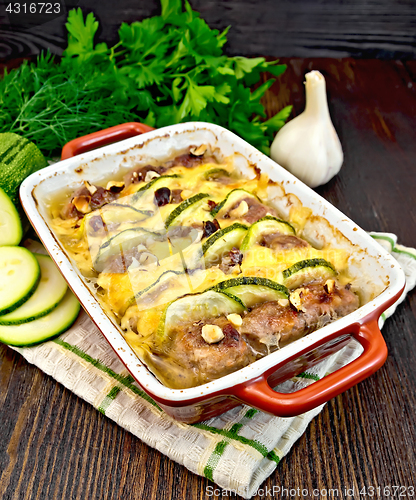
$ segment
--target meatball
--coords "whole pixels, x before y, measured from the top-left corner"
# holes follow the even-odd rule
[[[298,237],[293,235],[289,235],[278,233],[271,233],[263,235],[260,245],[270,248],[274,250],[287,250],[295,248],[301,248],[309,246],[306,241]]]
[[[276,216],[275,210],[268,206],[264,205],[258,200],[252,197],[247,197],[235,203],[228,211],[224,216],[224,218],[234,218],[232,212],[239,207],[240,203],[244,202],[248,205],[248,210],[245,214],[241,216],[247,223],[252,224],[256,222],[264,217],[269,214]]]
[[[168,347],[164,349],[164,353],[160,355],[166,359],[167,363],[182,367],[181,387],[190,387],[203,384],[233,372],[248,365],[256,359],[254,352],[234,326],[224,316],[204,321],[182,325],[171,334],[171,341]],[[206,342],[202,336],[202,328],[205,324],[216,325],[222,329],[224,338],[218,342],[210,344]]]
[[[100,186],[92,185],[91,186],[94,192],[89,191],[85,185],[74,192],[69,203],[64,207],[61,213],[61,217],[64,219],[74,218],[81,219],[84,217],[85,213],[80,212],[76,207],[74,203],[75,200],[82,197],[88,201],[90,211],[96,210],[109,203],[110,203],[118,198],[118,193],[106,189]]]
[[[341,287],[335,286],[329,293],[323,282],[306,285],[297,291],[301,296],[299,310],[294,307],[287,301],[274,301],[263,303],[255,307],[244,317],[240,331],[246,338],[255,351],[264,355],[271,351],[284,346],[325,325],[356,310],[359,306],[359,298],[347,287]]]

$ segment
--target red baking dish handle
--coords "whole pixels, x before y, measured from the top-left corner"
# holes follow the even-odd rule
[[[69,142],[63,147],[61,157],[62,160],[66,159],[91,150],[100,147],[147,132],[154,130],[154,128],[144,124],[136,122],[128,122],[89,134],[75,139]]]
[[[233,394],[244,403],[277,416],[289,417],[298,415],[313,409],[326,402],[360,382],[372,374],[383,365],[387,357],[388,351],[383,337],[378,326],[378,316],[365,323],[360,325],[356,333],[352,333],[355,339],[361,343],[364,349],[363,353],[356,359],[340,369],[302,389],[292,393],[280,393],[273,390],[267,382],[267,374],[245,384],[239,385]]]

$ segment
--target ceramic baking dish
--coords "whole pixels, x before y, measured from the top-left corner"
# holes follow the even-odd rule
[[[404,274],[397,262],[364,231],[334,207],[269,158],[229,131],[216,125],[195,122],[166,127],[158,130],[136,123],[125,124],[77,139],[64,147],[61,161],[32,175],[23,182],[20,192],[22,205],[41,240],[86,311],[105,337],[139,385],[170,415],[177,420],[190,423],[208,419],[242,403],[279,416],[293,416],[315,408],[361,381],[381,367],[387,356],[387,348],[378,326],[379,315],[400,297],[405,283]],[[193,144],[208,143],[226,156],[234,153],[244,172],[244,164],[254,164],[283,186],[286,193],[285,202],[280,208],[282,212],[292,203],[295,196],[317,216],[323,217],[334,235],[343,235],[342,239],[355,249],[357,256],[351,265],[352,272],[367,279],[363,279],[363,288],[377,288],[381,293],[374,297],[370,295],[367,303],[354,312],[237,371],[205,385],[181,390],[168,388],[161,384],[139,359],[126,342],[118,326],[107,316],[83,277],[66,254],[49,224],[48,208],[51,198],[64,189],[78,187],[83,180],[98,182],[120,170],[128,157],[144,161],[148,156],[164,161]],[[304,371],[346,345],[353,338],[363,346],[363,353],[348,365],[301,390],[290,394],[275,392],[272,387]],[[311,235],[318,243],[322,236],[320,228],[311,229]],[[105,144],[110,144],[92,151],[87,150]]]

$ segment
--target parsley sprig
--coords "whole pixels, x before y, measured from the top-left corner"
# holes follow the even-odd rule
[[[50,53],[43,53],[35,63],[24,62],[21,67],[8,73],[0,80],[0,132],[11,131],[22,135],[35,142],[47,156],[56,155],[65,143],[76,137],[124,122],[136,120],[157,127],[193,120],[215,123],[230,129],[267,154],[274,133],[281,128],[290,114],[291,106],[287,106],[269,120],[264,121],[266,114],[260,100],[275,80],[271,78],[252,92],[249,88],[260,81],[261,73],[266,71],[275,76],[282,74],[287,67],[275,61],[268,62],[263,58],[228,57],[222,51],[227,39],[227,29],[222,32],[210,28],[186,0],[183,9],[181,0],[161,0],[162,11],[160,15],[129,24],[123,23],[119,30],[119,40],[112,48],[103,43],[93,44],[99,24],[92,13],[84,17],[80,8],[69,11],[66,25],[68,32],[68,45],[60,61],[56,62]]]

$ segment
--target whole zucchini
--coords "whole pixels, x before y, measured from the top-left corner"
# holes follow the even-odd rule
[[[19,197],[18,193],[21,182],[32,173],[47,166],[47,162],[43,155],[36,145],[24,138],[14,133],[2,133],[0,136],[0,186],[16,206],[19,206]]]

